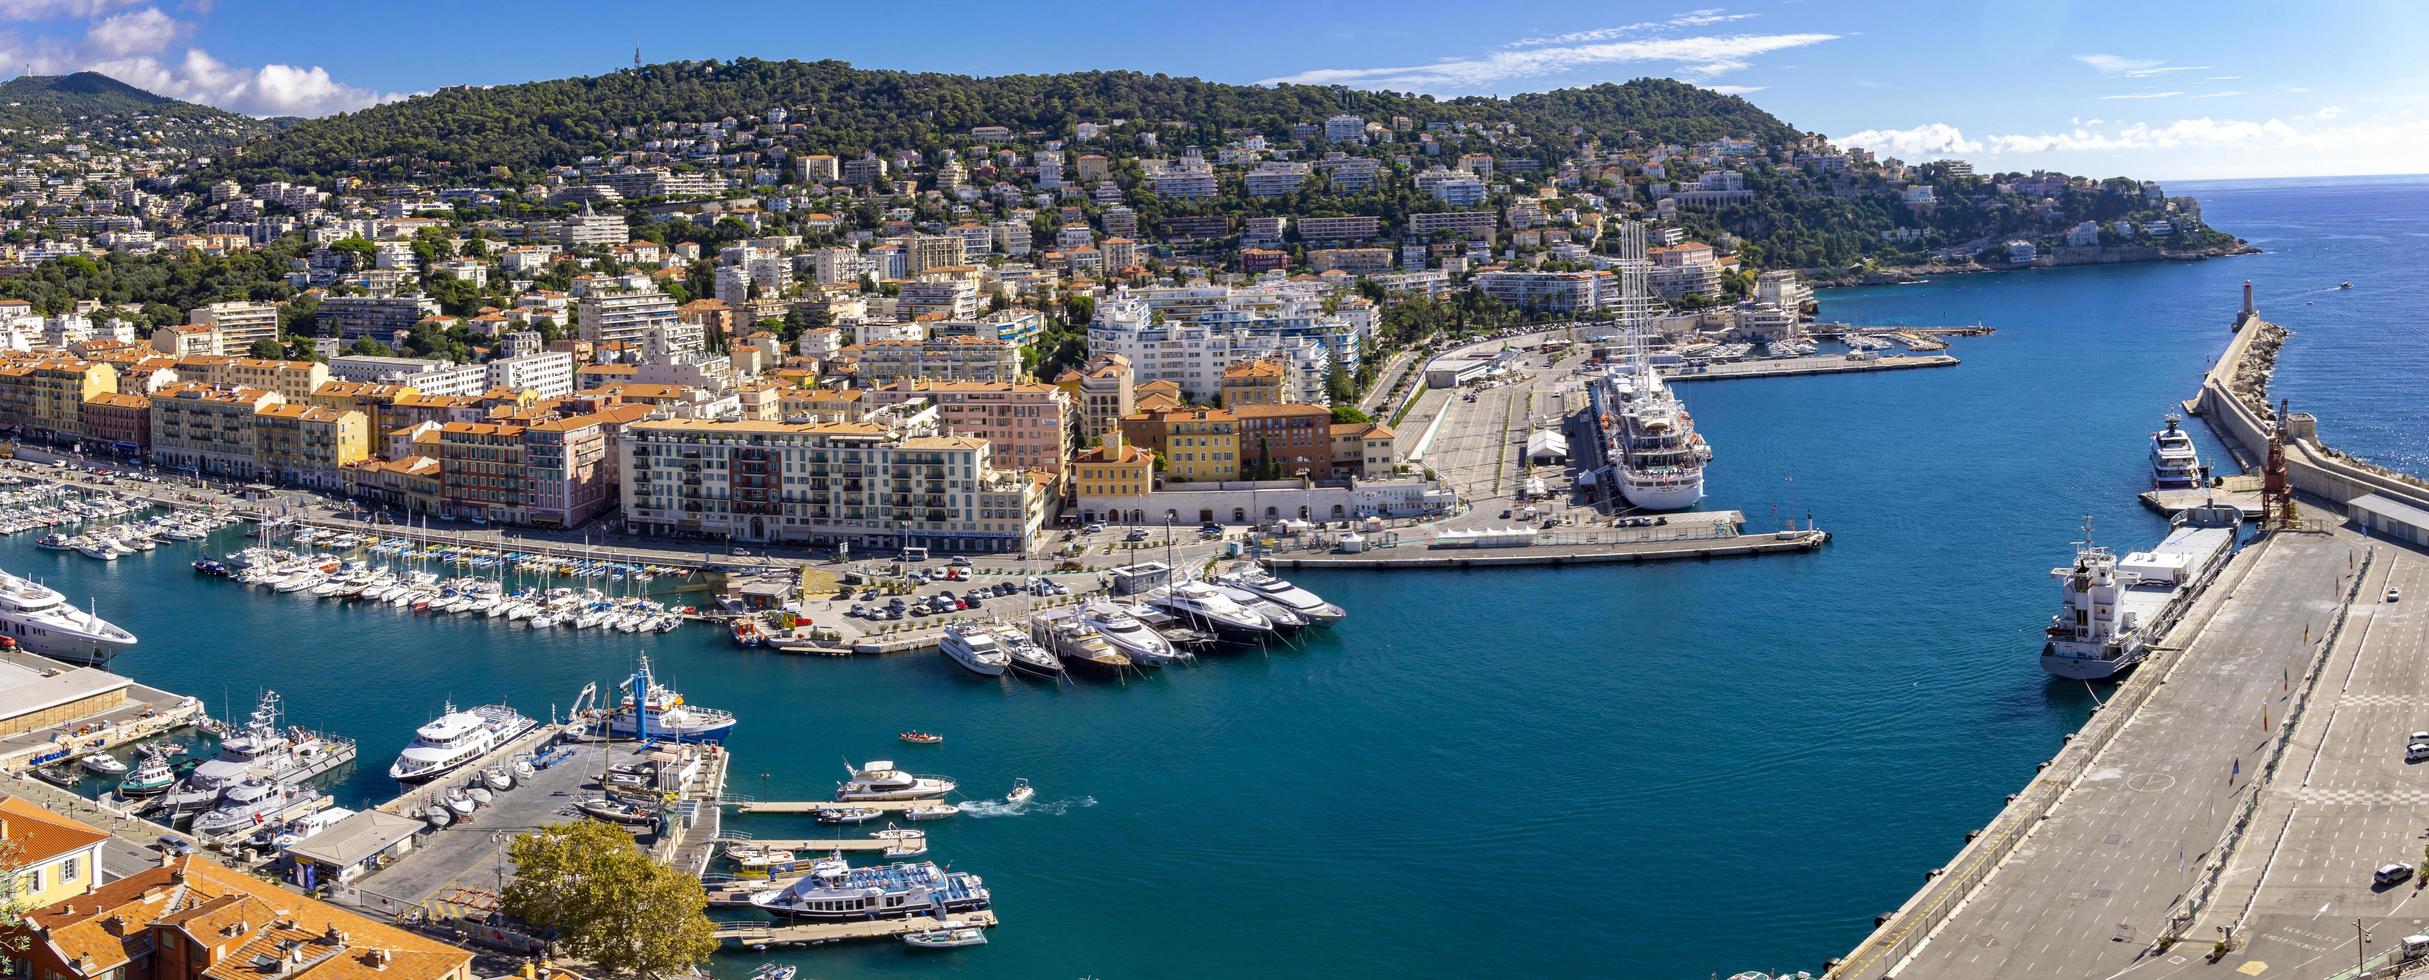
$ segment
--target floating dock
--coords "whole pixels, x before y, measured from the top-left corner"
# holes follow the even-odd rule
[[[1851,359],[1842,354],[1791,358],[1751,360],[1700,365],[1691,370],[1664,373],[1664,379],[1675,382],[1779,377],[1956,366],[1962,362],[1952,355],[1941,354],[1889,355],[1863,359]]]
[[[719,939],[754,949],[776,946],[820,945],[855,940],[886,939],[935,928],[939,921],[926,916],[903,919],[809,924],[775,924],[763,922],[731,922],[719,924],[716,934]],[[993,910],[980,910],[956,915],[953,919],[964,925],[992,928],[999,922]]]
[[[736,806],[739,813],[809,813],[821,810],[860,808],[874,809],[883,812],[919,812],[937,809],[950,804],[944,799],[920,799],[915,800],[845,801],[733,801],[726,804]]]

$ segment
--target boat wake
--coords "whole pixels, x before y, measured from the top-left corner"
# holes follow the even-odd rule
[[[977,818],[1008,817],[1031,815],[1064,816],[1074,809],[1093,807],[1098,803],[1091,795],[1045,802],[1030,801],[1018,805],[999,800],[984,800],[959,803],[960,815]]]

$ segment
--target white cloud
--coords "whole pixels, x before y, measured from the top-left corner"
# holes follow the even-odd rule
[[[2315,111],[2314,117],[2323,121],[2331,121],[2342,115],[2345,110],[2339,106],[2330,105]]]
[[[35,21],[59,19],[88,19],[135,4],[141,0],[0,0],[0,20],[13,21]]]
[[[2150,77],[2169,73],[2201,71],[2211,70],[2209,66],[2159,66],[2128,70],[2124,74],[2128,77]]]
[[[320,115],[353,110],[408,97],[407,93],[382,92],[340,82],[321,67],[274,63],[257,67],[227,65],[200,47],[172,50],[191,30],[193,24],[164,15],[157,7],[114,13],[89,24],[80,43],[45,37],[25,38],[0,30],[0,65],[26,66],[39,75],[91,70],[161,95],[253,115]],[[111,0],[0,0],[0,13],[39,9],[69,15],[108,11],[128,4]]]
[[[141,10],[118,14],[93,24],[86,33],[84,44],[87,51],[103,57],[158,54],[166,50],[170,44],[186,32],[190,25],[170,17],[152,6]]]
[[[1598,65],[1644,63],[1673,65],[1675,70],[1691,76],[1708,77],[1747,67],[1749,58],[1777,51],[1818,44],[1837,39],[1838,35],[1819,33],[1655,38],[1495,51],[1477,57],[1451,58],[1427,64],[1396,67],[1315,69],[1263,80],[1260,84],[1297,83],[1387,89],[1472,91],[1510,80],[1552,75]]]
[[[1726,95],[1744,95],[1766,90],[1769,86],[1727,85],[1716,85],[1709,87],[1711,91]]]
[[[2206,81],[2220,81],[2239,80],[2243,77],[2239,75],[2216,75],[2204,77]]]
[[[1758,16],[1752,13],[1727,13],[1717,7],[1686,12],[1661,21],[1651,21],[1527,38],[1505,44],[1502,48],[1518,48],[1598,42],[1674,28],[1705,26],[1748,19]]]
[[[2102,74],[2118,74],[2157,67],[2165,63],[2154,59],[2138,59],[2106,54],[2085,54],[2074,56],[2075,60],[2090,66]]]
[[[2306,87],[2291,87],[2286,90],[2290,93],[2299,94],[2308,94],[2311,90]]]
[[[2205,93],[2194,96],[2196,98],[2219,98],[2243,96],[2246,92],[2232,90]]]
[[[2182,91],[2153,91],[2149,92],[2114,94],[2098,96],[2100,100],[2142,100],[2172,98],[2183,95]]]
[[[1957,127],[1942,123],[1932,123],[1907,129],[1867,130],[1841,137],[1836,142],[1895,156],[1915,157],[1980,153],[1984,147],[1980,142],[1967,139]]]

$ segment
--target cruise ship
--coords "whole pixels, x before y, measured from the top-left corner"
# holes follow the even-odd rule
[[[2189,434],[2180,428],[2180,420],[2174,413],[2166,416],[2164,429],[2153,433],[2150,446],[2151,478],[2153,489],[2162,490],[2199,488],[2202,484],[2201,467],[2195,446]]]
[[[1606,467],[1593,475],[1634,508],[1657,511],[1686,509],[1700,502],[1704,494],[1704,468],[1713,456],[1689,413],[1657,371],[1649,344],[1652,303],[1644,258],[1642,226],[1625,221],[1616,235],[1618,288],[1617,318],[1621,327],[1621,351],[1612,364],[1588,385],[1591,411]]]
[[[2088,521],[2073,564],[2050,572],[2062,586],[2065,604],[2046,629],[2041,664],[2048,673],[2061,678],[2087,680],[2111,678],[2141,662],[2231,554],[2239,536],[2243,515],[2234,505],[2209,503],[2179,513],[2169,534],[2151,550],[2130,553],[2121,558],[2092,542]]]
[[[133,634],[69,603],[61,593],[27,579],[0,570],[0,636],[14,641],[17,648],[78,665],[102,665],[138,641]]]
[[[933,862],[900,863],[878,867],[854,868],[838,857],[816,862],[809,874],[781,888],[755,893],[749,899],[754,907],[786,917],[815,921],[854,921],[922,917],[985,909],[990,905],[990,895],[979,876],[966,872],[947,871]]]

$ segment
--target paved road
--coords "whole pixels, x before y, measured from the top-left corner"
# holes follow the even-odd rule
[[[2429,762],[2411,763],[2403,758],[2409,732],[2429,730],[2429,673],[2421,669],[2429,638],[2429,553],[2384,543],[2373,547],[2374,561],[2343,638],[2323,674],[2311,708],[2298,726],[2281,776],[2265,789],[2253,836],[2230,864],[2220,901],[2197,927],[2199,936],[2213,936],[2218,925],[2238,926],[2246,945],[2228,960],[2249,976],[2317,977],[2355,964],[2355,919],[2376,937],[2365,954],[2379,954],[2402,937],[2429,929],[2429,903],[2410,881],[2392,888],[2374,887],[2370,872],[2383,863],[2421,863],[2429,829]],[[2389,585],[2400,588],[2405,600],[2390,605],[2382,600]]]
[[[2190,644],[2157,690],[2025,843],[1938,929],[1897,975],[1928,978],[1997,978],[2106,977],[2151,961],[2143,957],[2233,815],[2283,716],[2284,675],[2300,678],[2306,664],[2305,632],[2322,636],[2339,601],[2338,582],[2358,537],[2344,532],[2329,535],[2282,535],[2267,544],[2244,579],[2222,578],[2170,642]]]

